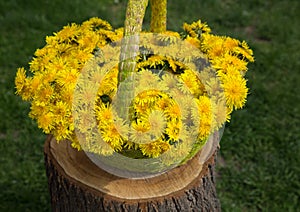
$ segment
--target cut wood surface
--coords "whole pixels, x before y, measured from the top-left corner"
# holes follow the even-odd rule
[[[49,136],[46,141],[45,146],[45,162],[47,173],[53,211],[220,211],[220,204],[216,196],[214,172],[215,156],[215,152],[203,165],[201,162],[201,156],[198,154],[184,165],[180,166],[154,177],[141,179],[130,179],[118,177],[107,172],[98,167],[88,158],[84,152],[73,149],[68,141],[63,141],[58,144],[53,136]],[[207,145],[206,148],[212,148]]]

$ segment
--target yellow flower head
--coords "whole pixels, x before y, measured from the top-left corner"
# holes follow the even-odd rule
[[[70,42],[75,39],[77,35],[80,31],[79,32],[79,28],[76,24],[72,24],[70,25],[64,26],[62,30],[57,33],[54,33],[58,39],[59,40],[62,42]]]
[[[109,144],[110,144],[111,147],[116,150],[119,151],[122,149],[123,140],[118,130],[115,126],[111,124],[104,128],[104,130],[102,132],[102,136],[103,140]]]
[[[40,117],[39,115],[37,122],[38,122],[38,126],[43,129],[44,132],[46,133],[50,133],[51,131],[54,127],[54,114],[51,112],[44,112]]]
[[[238,46],[240,47],[236,47],[234,50],[236,54],[240,54],[241,55],[249,61],[252,62],[254,62],[253,51],[249,48],[248,44],[244,41]]]
[[[170,148],[170,147],[169,143],[162,141],[156,141],[149,143],[140,145],[140,148],[143,154],[150,157],[155,158],[159,156]]]
[[[143,144],[151,142],[151,137],[148,131],[150,130],[150,127],[149,123],[146,122],[139,119],[137,121],[132,123],[129,135],[129,140],[137,144]]]
[[[17,73],[15,79],[16,93],[20,95],[21,94],[22,94],[23,89],[25,85],[26,79],[26,72],[24,68],[18,68]]]
[[[100,29],[108,30],[112,30],[112,26],[107,22],[108,21],[102,20],[96,17],[93,17],[88,20],[84,22],[83,21],[82,27],[83,29],[87,29],[91,30],[96,31]]]
[[[148,123],[149,121],[150,128],[149,132],[152,137],[156,138],[161,137],[166,127],[166,119],[164,113],[161,111],[155,110],[151,112],[147,118],[146,116]]]
[[[206,23],[202,23],[200,20],[196,22],[191,23],[193,24],[188,24],[186,22],[183,26],[183,29],[192,37],[200,37],[202,33],[209,33],[211,30]]]
[[[248,89],[246,86],[246,80],[240,76],[238,75],[232,75],[234,76],[228,75],[230,76],[225,75],[223,81],[223,86],[226,99],[226,105],[227,103],[228,107],[238,109],[243,107],[246,101],[246,98],[248,93]]]

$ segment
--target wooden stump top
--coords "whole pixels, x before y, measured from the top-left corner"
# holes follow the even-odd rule
[[[74,181],[75,184],[81,184],[82,187],[97,193],[105,194],[112,198],[123,199],[127,201],[136,200],[164,197],[175,194],[181,191],[182,192],[193,187],[195,183],[207,173],[208,169],[207,163],[213,164],[214,155],[211,155],[208,161],[204,164],[201,163],[201,157],[205,156],[198,154],[184,165],[180,166],[154,177],[142,179],[132,179],[122,178],[111,174],[103,170],[94,164],[86,155],[83,151],[79,151],[71,147],[69,141],[62,141],[58,144],[53,136],[48,136],[45,145],[45,152],[55,163],[56,169],[60,169],[59,172],[64,174],[70,181]],[[213,141],[207,141],[211,143],[205,146],[207,152],[213,148]],[[211,139],[219,139],[214,137]]]

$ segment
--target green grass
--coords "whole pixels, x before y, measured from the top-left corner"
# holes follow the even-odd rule
[[[250,65],[247,75],[250,94],[245,108],[233,114],[231,122],[226,126],[219,156],[224,162],[217,165],[218,175],[217,188],[223,211],[296,211],[300,204],[300,160],[299,156],[300,136],[299,86],[300,74],[300,24],[300,3],[296,0],[281,1],[277,0],[253,0],[247,1],[223,0],[200,1],[196,0],[171,0],[168,5],[168,27],[172,30],[179,30],[183,22],[201,19],[207,22],[216,34],[227,35],[246,41],[254,51],[256,62]],[[79,23],[93,16],[97,16],[107,20],[115,27],[123,26],[126,2],[121,0],[116,5],[113,0],[91,1],[84,0],[66,1],[10,0],[12,1],[0,1],[0,153],[0,211],[50,211],[50,203],[43,161],[43,143],[46,137],[28,117],[29,105],[14,95],[14,78],[17,67],[27,66],[35,50],[43,46],[45,37],[60,29],[69,22]],[[144,25],[149,27],[149,10]]]

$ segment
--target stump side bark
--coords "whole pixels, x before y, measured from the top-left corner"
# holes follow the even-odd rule
[[[72,212],[95,211],[168,211],[221,211],[220,203],[216,195],[214,169],[216,154],[216,150],[204,164],[199,163],[200,156],[199,154],[192,159],[186,164],[175,168],[161,175],[145,179],[128,179],[115,176],[108,173],[98,167],[86,156],[84,152],[73,149],[68,141],[57,143],[53,136],[48,136],[44,146],[46,171],[48,179],[48,183],[51,199],[52,211],[68,211]]]

